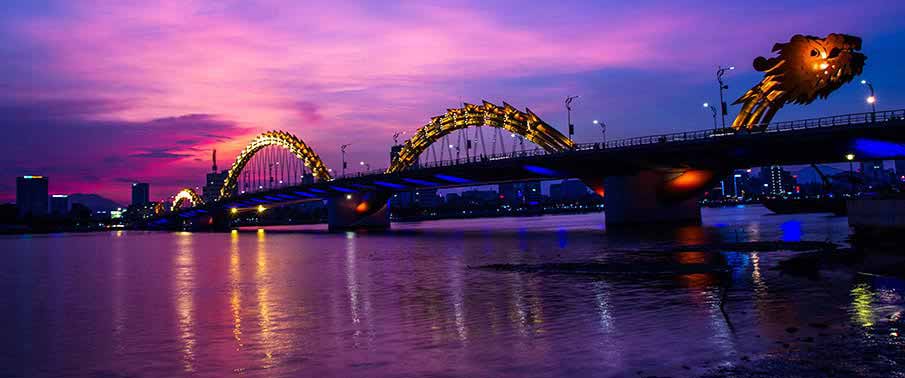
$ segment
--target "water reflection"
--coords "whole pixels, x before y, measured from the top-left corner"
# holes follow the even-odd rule
[[[182,344],[181,351],[184,370],[191,373],[195,371],[195,357],[196,339],[194,321],[194,311],[193,290],[195,278],[195,270],[193,250],[193,234],[186,232],[180,232],[176,240],[176,250],[174,266],[174,284],[176,304],[178,332],[178,336]]]
[[[259,334],[264,354],[264,368],[269,368],[274,366],[274,349],[275,345],[272,316],[271,311],[271,302],[269,296],[271,288],[271,278],[268,270],[267,241],[266,232],[260,228],[257,232],[255,281],[256,287],[256,297],[257,301]]]
[[[236,350],[241,350],[243,346],[242,335],[242,309],[241,286],[241,268],[239,248],[239,235],[237,231],[233,230],[230,235],[230,251],[229,270],[230,292],[230,311],[232,315],[233,323],[233,337],[236,343]]]

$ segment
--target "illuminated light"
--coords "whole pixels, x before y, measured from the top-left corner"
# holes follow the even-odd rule
[[[68,198],[68,195],[62,195],[56,194],[51,196],[54,198]]]
[[[730,66],[729,68],[730,70],[734,70],[735,68],[735,66]]]
[[[297,199],[297,197],[288,194],[284,194],[280,193],[282,194],[276,194],[276,197],[279,197],[284,199],[288,199],[292,200],[293,199]]]
[[[362,214],[366,213],[369,209],[370,208],[368,202],[365,201],[360,203],[356,206],[355,211],[360,214]]]
[[[861,84],[867,84],[867,81],[865,80],[861,80]]]
[[[868,104],[872,104],[876,103],[876,97],[874,96],[868,96],[866,100]]]
[[[516,135],[515,133],[512,133],[510,136],[514,138]]]
[[[45,178],[42,176],[23,176],[24,179],[40,179]]]
[[[431,186],[436,186],[441,184],[438,183],[424,180],[409,178],[402,178],[402,180],[411,183],[415,184]]]
[[[352,199],[352,195],[351,194],[347,194],[346,197],[347,200],[351,200]]]
[[[265,199],[272,201],[280,201],[281,199],[276,197],[270,196],[264,196]]]
[[[705,102],[704,104],[703,102],[703,107],[705,108],[709,108],[709,103]]]
[[[867,139],[857,139],[854,144],[855,153],[856,152],[863,158],[869,158],[873,159],[880,158],[895,158],[905,155],[905,145],[886,141]]]
[[[714,177],[712,172],[700,170],[689,170],[684,172],[674,179],[667,182],[666,187],[667,191],[671,193],[682,193],[701,189],[706,183]]]
[[[230,209],[230,212],[233,214],[237,214],[239,209],[234,207]]]
[[[327,193],[326,191],[321,189],[315,188],[311,188],[307,190],[309,190],[313,192],[318,193],[324,194]]]
[[[449,175],[441,174],[435,174],[434,177],[435,177],[442,180],[454,183],[469,183],[473,181],[468,179]]]
[[[361,160],[360,165],[364,166],[366,164],[364,163],[366,162],[362,161]]]
[[[451,144],[450,143],[449,148],[453,148],[455,147]]]
[[[309,197],[318,197],[315,195],[307,192],[299,191],[295,191],[294,193],[302,196]]]
[[[389,188],[400,189],[404,189],[407,187],[406,186],[398,184],[382,181],[374,181],[373,183],[376,185]]]
[[[334,190],[339,191],[345,193],[352,193],[356,192],[355,190],[343,187],[330,185],[329,187]]]
[[[238,234],[238,230],[234,229],[233,229],[229,232],[233,235],[237,235]]]
[[[258,213],[263,213],[266,209],[263,205],[259,205],[257,209]]]
[[[552,169],[544,167],[532,165],[524,165],[523,168],[527,171],[538,174],[548,176],[556,176],[560,174]]]
[[[855,156],[855,155],[850,153],[845,155],[846,160],[850,161],[854,160]]]

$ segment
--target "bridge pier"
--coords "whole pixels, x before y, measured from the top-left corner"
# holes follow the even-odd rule
[[[677,198],[671,199],[664,195],[664,183],[675,177],[675,172],[652,170],[646,170],[631,176],[612,176],[604,179],[605,195],[605,222],[607,227],[620,227],[646,225],[701,224],[701,211],[698,195],[692,195],[688,198]]]
[[[385,230],[390,228],[390,213],[388,203],[389,195],[373,192],[350,193],[339,196],[329,197],[327,201],[328,219],[328,230],[332,232],[351,230]]]

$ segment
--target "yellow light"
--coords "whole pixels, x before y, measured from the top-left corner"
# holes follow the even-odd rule
[[[234,214],[238,213],[238,209],[236,208],[231,208],[230,211],[233,215]]]
[[[876,101],[876,97],[874,96],[869,96],[866,101],[867,101],[868,104],[874,104]]]
[[[259,213],[263,213],[266,209],[263,205],[259,205],[257,209],[257,210]]]
[[[825,62],[823,63],[821,63],[819,67],[820,67],[821,70],[826,70],[828,68],[829,64]]]
[[[845,157],[848,161],[850,161],[854,160],[855,156],[854,154],[848,153],[850,154],[846,154]]]
[[[352,199],[352,195],[351,194],[347,194],[346,197],[347,200],[351,200]]]

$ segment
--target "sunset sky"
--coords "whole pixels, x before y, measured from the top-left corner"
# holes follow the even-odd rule
[[[394,131],[415,130],[430,118],[464,102],[505,102],[534,111],[544,120],[565,132],[564,96],[577,95],[573,115],[578,141],[594,141],[601,135],[590,121],[598,117],[609,123],[609,138],[710,128],[710,114],[700,104],[719,101],[715,73],[718,64],[738,66],[728,77],[730,102],[760,79],[750,62],[795,34],[847,33],[862,37],[868,58],[863,77],[875,83],[879,109],[905,108],[905,65],[901,61],[905,44],[905,1],[562,1],[432,2],[194,1],[6,0],[0,13],[0,149],[0,202],[14,201],[15,175],[49,175],[51,193],[96,193],[127,204],[131,181],[151,182],[153,200],[168,197],[180,187],[202,185],[212,149],[218,149],[219,165],[225,169],[247,141],[260,132],[275,129],[290,131],[311,145],[330,167],[340,167],[339,144],[350,143],[350,161],[368,160],[374,168],[386,166]],[[867,111],[865,88],[855,82],[807,107],[789,106],[778,113],[777,120]]]

